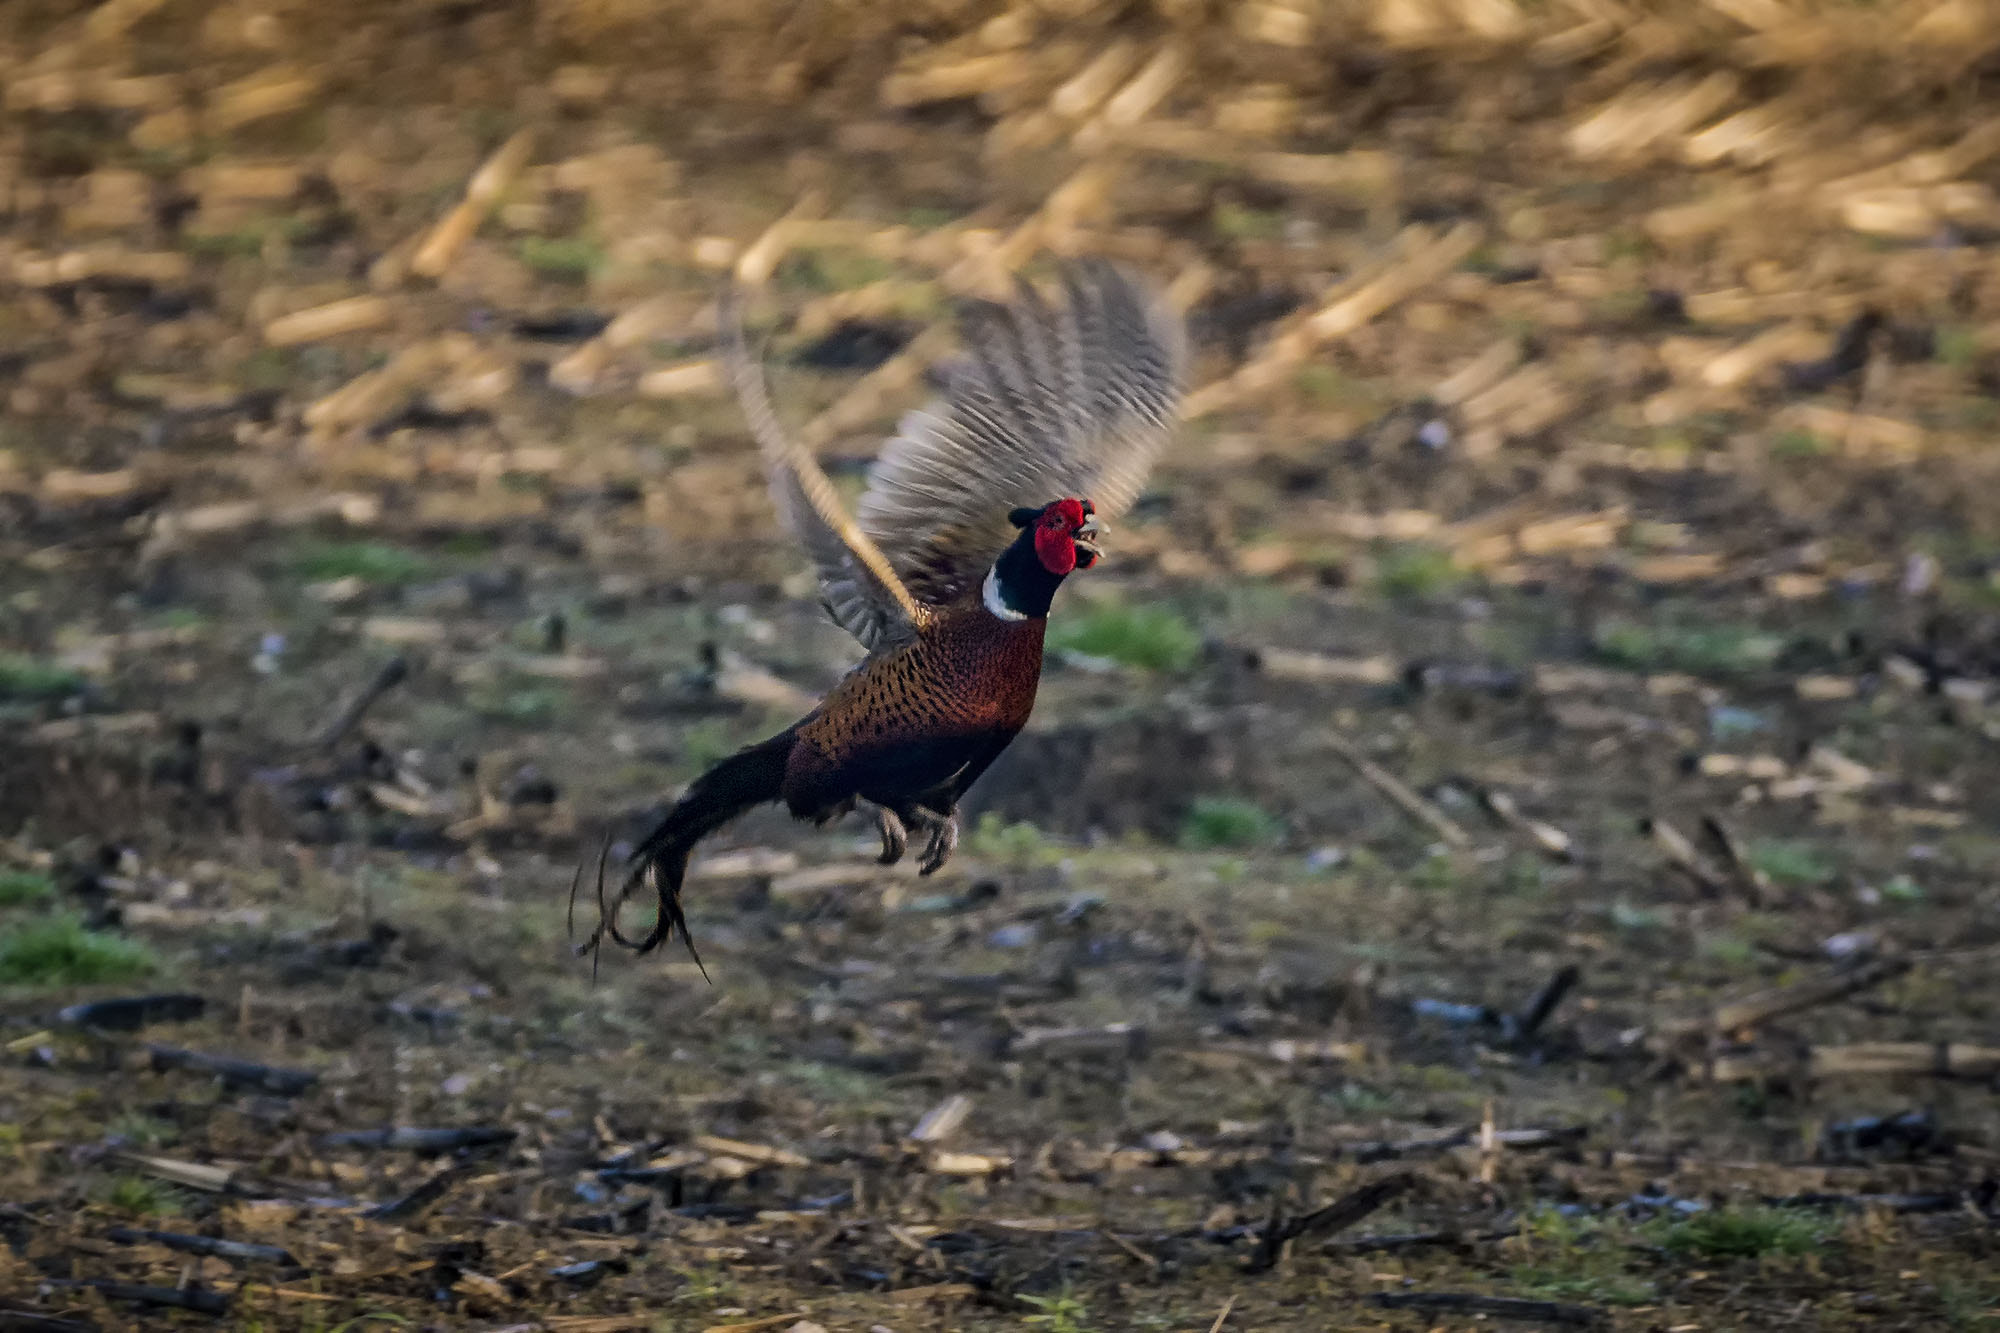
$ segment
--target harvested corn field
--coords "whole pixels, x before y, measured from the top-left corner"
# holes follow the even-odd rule
[[[980,4],[12,0],[0,34],[0,1329],[1094,1330],[1999,1328],[2000,704],[2000,7],[1982,0],[1438,0]],[[1148,490],[1056,602],[1036,720],[967,797],[965,843],[938,876],[879,866],[862,820],[818,832],[762,811],[703,846],[686,897],[709,980],[683,952],[578,960],[565,905],[574,873],[632,845],[691,778],[807,710],[858,659],[776,516],[718,353],[717,290],[738,280],[781,415],[851,505],[877,448],[953,346],[952,307],[1079,255],[1110,256],[1156,282],[1185,316],[1194,352],[1182,424]]]

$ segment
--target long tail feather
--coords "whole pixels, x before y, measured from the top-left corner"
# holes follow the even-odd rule
[[[639,844],[627,861],[628,873],[615,902],[604,903],[600,868],[600,929],[616,942],[641,954],[650,952],[678,932],[695,963],[707,975],[690,937],[679,897],[690,856],[699,841],[753,807],[779,799],[786,761],[794,737],[788,730],[721,761],[695,781],[665,817]],[[624,935],[616,923],[621,906],[650,875],[658,898],[658,916],[650,931],[638,941]]]

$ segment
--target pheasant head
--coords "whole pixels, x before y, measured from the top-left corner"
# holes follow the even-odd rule
[[[1019,533],[994,562],[982,586],[982,600],[987,610],[1004,621],[1045,617],[1057,588],[1070,573],[1093,566],[1101,556],[1095,540],[1101,533],[1091,500],[1065,497],[1043,506],[1015,508],[1008,517]]]

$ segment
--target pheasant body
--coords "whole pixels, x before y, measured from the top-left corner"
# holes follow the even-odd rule
[[[859,664],[796,729],[797,740],[789,758],[780,795],[795,818],[819,818],[852,796],[893,809],[954,786],[952,802],[1027,723],[1038,691],[1046,619],[1003,621],[975,602],[947,609],[922,636]]]
[[[732,378],[763,455],[778,509],[817,565],[827,610],[869,653],[797,724],[718,763],[695,781],[633,853],[619,904],[650,875],[659,896],[660,917],[644,939],[630,941],[618,929],[618,905],[600,902],[599,933],[644,953],[686,927],[679,896],[689,858],[698,841],[754,805],[781,801],[794,817],[823,823],[866,802],[876,807],[885,864],[901,859],[912,830],[929,833],[921,871],[938,870],[957,844],[957,802],[1028,722],[1038,691],[1047,614],[1067,574],[1096,563],[1098,519],[1129,507],[1163,443],[1178,402],[1182,349],[1180,321],[1123,273],[1106,265],[1083,265],[1065,272],[1066,304],[1053,309],[1026,283],[1009,306],[978,302],[965,315],[967,359],[946,372],[944,400],[908,417],[874,468],[856,521],[846,517],[818,465],[780,429],[725,294],[723,313]]]

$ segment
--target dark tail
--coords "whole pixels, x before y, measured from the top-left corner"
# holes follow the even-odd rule
[[[692,943],[680,903],[682,883],[693,850],[699,841],[754,806],[778,800],[793,734],[788,730],[724,759],[698,778],[628,858],[628,874],[617,903],[605,908],[600,895],[601,925],[617,942],[642,954],[652,951],[678,931],[698,967],[702,963]],[[623,936],[617,928],[618,909],[650,872],[659,900],[659,916],[649,934],[636,942]]]

